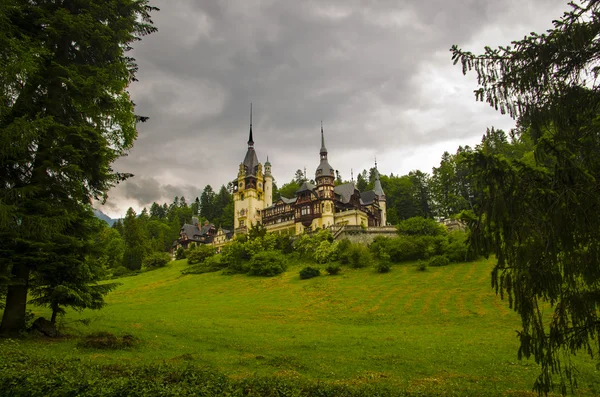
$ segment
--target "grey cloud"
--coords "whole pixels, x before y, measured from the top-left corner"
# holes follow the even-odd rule
[[[294,170],[306,166],[309,173],[318,163],[320,119],[324,121],[327,142],[331,156],[340,162],[335,166],[348,175],[350,167],[370,161],[374,154],[399,148],[416,150],[429,144],[461,137],[480,136],[490,122],[508,123],[493,112],[473,103],[473,81],[460,75],[458,68],[451,65],[449,49],[452,44],[467,46],[478,40],[483,32],[498,29],[498,43],[506,44],[516,38],[514,29],[525,27],[524,34],[560,15],[564,2],[502,0],[491,2],[476,0],[453,1],[427,0],[418,2],[339,0],[317,1],[225,1],[162,0],[153,2],[162,9],[152,17],[160,31],[136,43],[133,54],[139,62],[139,83],[132,85],[132,96],[137,105],[136,112],[150,117],[150,122],[139,125],[139,138],[131,154],[117,163],[118,168],[137,175],[112,193],[113,197],[130,197],[142,205],[158,197],[169,197],[201,190],[206,183],[216,187],[233,179],[246,149],[249,103],[254,102],[254,127],[256,146],[261,162],[269,155],[280,184],[292,177]],[[440,76],[439,93],[429,85],[428,67]],[[369,159],[355,158],[363,154]]]

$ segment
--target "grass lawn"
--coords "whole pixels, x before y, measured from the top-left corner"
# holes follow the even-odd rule
[[[136,276],[118,279],[123,284],[107,296],[108,306],[100,311],[69,312],[62,322],[70,333],[76,335],[106,330],[117,335],[131,334],[140,339],[140,344],[132,349],[112,351],[77,348],[77,338],[55,341],[25,340],[17,342],[20,349],[40,357],[77,358],[82,362],[102,365],[130,363],[134,365],[162,362],[189,364],[210,367],[234,379],[262,376],[315,380],[347,385],[380,384],[411,394],[500,395],[534,395],[530,391],[539,370],[535,362],[517,360],[519,319],[490,287],[491,261],[484,261],[433,268],[419,273],[413,264],[397,265],[387,274],[375,273],[373,269],[343,269],[341,274],[300,281],[298,273],[302,265],[293,265],[284,274],[271,278],[250,277],[245,275],[224,276],[219,273],[181,276],[180,271],[187,266],[184,261],[172,262],[168,267]],[[579,395],[600,395],[600,378],[594,362],[582,356],[577,358],[578,366]],[[49,316],[45,309],[35,309],[35,314]],[[74,320],[90,319],[88,327]],[[6,343],[0,342],[0,356]]]

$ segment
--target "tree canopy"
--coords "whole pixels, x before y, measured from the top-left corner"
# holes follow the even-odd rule
[[[539,393],[547,393],[555,387],[554,375],[560,375],[561,392],[566,393],[568,384],[573,384],[573,368],[568,355],[583,351],[596,358],[600,352],[600,212],[600,95],[598,89],[598,59],[600,55],[600,2],[596,0],[569,3],[571,8],[544,34],[531,34],[509,46],[493,49],[486,46],[484,54],[478,56],[452,46],[453,62],[461,64],[464,73],[474,70],[478,77],[477,100],[484,101],[503,113],[507,113],[518,120],[520,128],[513,133],[515,142],[520,142],[511,153],[503,148],[505,142],[491,139],[469,157],[472,168],[471,181],[477,194],[473,227],[473,240],[482,252],[496,254],[498,262],[492,274],[492,284],[502,296],[508,297],[510,305],[522,317],[519,357],[533,357],[541,366],[541,373],[534,386]],[[528,157],[523,149],[530,139],[534,155]],[[551,317],[543,313],[549,305],[553,312]]]
[[[142,36],[155,31],[149,16],[154,9],[146,0],[114,0],[99,2],[91,0],[35,1],[5,0],[0,5],[0,238],[3,243],[0,255],[0,269],[8,280],[6,304],[0,328],[0,333],[15,333],[24,324],[26,303],[30,277],[41,277],[38,266],[43,263],[48,275],[48,255],[54,250],[58,235],[62,244],[70,244],[88,238],[87,231],[76,226],[94,216],[84,209],[94,199],[105,199],[108,189],[131,175],[113,171],[111,164],[131,148],[136,137],[136,122],[141,119],[134,114],[133,104],[126,88],[135,79],[136,63],[127,53],[131,44]],[[85,235],[72,235],[75,229]],[[78,278],[82,284],[88,278]]]

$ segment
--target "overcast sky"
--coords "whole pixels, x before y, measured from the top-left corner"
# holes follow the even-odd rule
[[[414,0],[410,1],[306,0],[202,0],[155,0],[151,3],[161,9],[152,16],[158,31],[135,44],[133,55],[139,62],[138,81],[130,87],[137,113],[151,118],[139,127],[139,136],[132,151],[114,165],[119,172],[132,172],[135,176],[111,190],[107,204],[95,206],[113,218],[122,217],[129,206],[138,211],[154,202],[171,202],[174,196],[184,196],[191,203],[209,183],[215,190],[235,178],[247,148],[250,102],[254,103],[253,126],[255,147],[262,164],[268,155],[276,182],[280,185],[291,180],[296,170],[305,168],[310,178],[319,164],[321,119],[323,123],[330,164],[346,179],[373,165],[376,156],[380,173],[402,175],[416,169],[431,173],[444,151],[455,152],[459,145],[477,145],[488,126],[510,130],[515,122],[474,99],[475,75],[463,76],[459,65],[452,65],[449,49],[453,44],[479,54],[485,46],[505,45],[533,31],[540,33],[552,26],[551,22],[567,10],[566,0]]]

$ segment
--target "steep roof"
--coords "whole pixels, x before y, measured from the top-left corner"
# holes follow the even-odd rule
[[[345,204],[349,202],[356,189],[355,184],[351,182],[345,184],[339,185],[334,188],[334,193],[340,196],[340,201]]]
[[[318,179],[319,176],[332,176],[336,173],[333,168],[328,162],[327,156],[328,152],[325,146],[324,138],[324,134],[322,124],[321,126],[321,139],[320,160],[320,164],[316,170],[315,175]]]
[[[305,181],[296,192],[296,194],[309,190],[310,191],[315,191],[313,190],[317,187],[311,183],[307,181]]]
[[[360,195],[361,200],[364,205],[368,205],[372,203],[377,200],[377,195],[374,191],[370,191],[362,192]]]
[[[382,188],[380,180],[380,176],[377,168],[377,164],[375,161],[375,182],[373,191],[378,195],[380,199],[385,198],[385,194]]]
[[[256,175],[256,173],[259,163],[256,152],[255,153],[254,146],[252,126],[252,105],[251,103],[250,118],[250,124],[248,145],[248,149],[243,162],[244,168],[245,166],[246,175]]]

